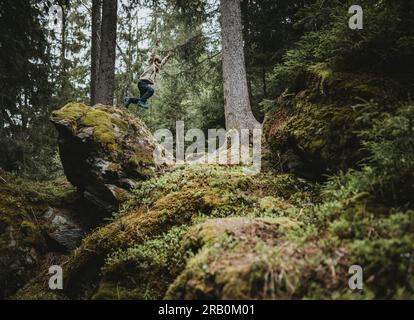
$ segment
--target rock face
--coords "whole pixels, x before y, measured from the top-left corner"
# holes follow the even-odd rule
[[[162,169],[156,166],[153,160],[153,152],[156,145],[151,134],[142,122],[137,118],[131,115],[124,109],[101,105],[91,107],[78,103],[71,103],[52,113],[51,120],[59,134],[59,145],[60,155],[65,173],[69,181],[81,191],[86,199],[107,213],[117,210],[120,204],[128,198],[130,189],[135,186],[138,181],[154,176],[156,172]]]
[[[80,243],[82,239],[85,235],[83,228],[71,218],[70,212],[68,210],[55,208],[49,208],[42,218],[47,222],[48,226],[48,236],[56,242],[63,249],[68,252],[75,249]]]
[[[306,178],[318,180],[324,175],[347,169],[356,166],[365,155],[360,142],[358,131],[368,128],[369,124],[366,120],[379,115],[381,111],[394,112],[398,103],[398,97],[404,93],[404,84],[372,75],[333,72],[321,65],[316,65],[307,70],[290,90],[278,98],[274,107],[266,116],[264,127],[264,135],[269,148],[274,166],[284,172],[291,172]]]

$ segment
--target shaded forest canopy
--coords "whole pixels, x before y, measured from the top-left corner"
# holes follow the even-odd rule
[[[115,21],[106,22],[106,28],[117,26],[113,80],[109,106],[90,104],[93,79],[93,5],[80,0],[66,1],[5,0],[0,3],[0,269],[0,298],[29,299],[250,299],[321,298],[412,299],[414,295],[414,209],[412,199],[414,184],[414,6],[410,0],[359,0],[364,11],[363,30],[351,30],[348,25],[350,1],[300,0],[231,0],[232,5],[240,3],[243,66],[247,92],[243,92],[263,130],[262,173],[247,177],[238,166],[195,166],[179,168],[158,168],[151,157],[153,144],[150,132],[163,128],[175,131],[176,121],[184,120],[187,128],[213,129],[225,127],[228,122],[225,59],[235,52],[222,45],[221,17],[225,11],[219,1],[191,0],[111,1],[104,7],[93,1],[102,10],[101,19],[116,13]],[[137,81],[148,56],[148,50],[160,39],[160,55],[172,51],[175,57],[161,75],[149,110],[121,107],[124,96],[138,96]],[[48,291],[47,265],[64,264],[64,291]],[[364,291],[351,291],[348,286],[348,267],[354,264],[364,266]],[[56,3],[64,10],[61,28],[57,31],[49,22],[49,10]],[[51,222],[56,215],[64,223],[55,225]]]

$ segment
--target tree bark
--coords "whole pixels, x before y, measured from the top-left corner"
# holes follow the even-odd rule
[[[63,97],[64,96],[66,91],[66,87],[68,86],[67,63],[66,61],[67,41],[67,9],[65,4],[61,4],[62,11],[62,15],[61,36],[61,40],[60,63],[60,73],[59,75],[61,83],[60,84],[60,93]]]
[[[266,100],[267,97],[267,88],[266,75],[266,71],[264,67],[262,67],[262,74],[263,90],[263,95]]]
[[[97,89],[99,72],[100,50],[100,43],[101,37],[100,30],[101,32],[102,6],[102,0],[92,0],[92,24],[91,55],[91,69],[90,92],[90,104],[95,106],[96,102],[96,93]]]
[[[254,117],[251,108],[249,97],[243,43],[242,26],[240,0],[221,0],[220,10],[221,12],[222,36],[223,75],[224,85],[225,114],[227,130],[234,129],[253,129],[260,128],[260,124]]]
[[[101,31],[100,56],[98,82],[95,94],[96,103],[111,105],[113,104],[115,81],[115,65],[116,45],[117,23],[117,0],[103,0],[102,14]]]

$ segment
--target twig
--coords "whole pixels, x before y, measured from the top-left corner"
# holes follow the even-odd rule
[[[35,221],[36,225],[36,226],[40,228],[39,222],[32,208],[30,208],[31,211]]]

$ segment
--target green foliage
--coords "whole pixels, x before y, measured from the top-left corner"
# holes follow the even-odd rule
[[[350,253],[350,263],[361,265],[364,271],[364,276],[367,280],[364,295],[377,298],[408,298],[414,295],[412,265],[414,214],[412,209],[413,177],[413,109],[412,105],[405,105],[393,116],[385,113],[381,120],[375,121],[372,129],[361,132],[365,146],[370,154],[361,170],[352,170],[337,176],[331,177],[323,191],[325,202],[309,211],[315,218],[312,222],[321,230],[328,230],[323,241],[325,250],[331,250],[339,245]]]
[[[290,297],[306,298],[387,299],[393,298],[410,299],[414,294],[412,265],[414,217],[412,200],[413,188],[413,107],[410,103],[399,106],[392,114],[381,109],[376,103],[366,103],[358,107],[365,109],[358,121],[365,124],[366,129],[358,132],[367,156],[360,164],[360,169],[354,169],[332,176],[322,188],[322,202],[296,207],[280,207],[274,199],[262,198],[261,207],[274,215],[292,217],[304,226],[297,232],[290,232],[287,236],[294,246],[298,246],[293,256],[286,256],[281,245],[271,249],[263,247],[262,263],[281,277],[273,285],[275,296],[286,295]],[[346,282],[348,269],[353,264],[361,265],[364,273],[364,290],[351,293]],[[318,250],[312,248],[312,243],[317,238]],[[336,275],[328,274],[326,268],[333,268]]]
[[[377,200],[385,204],[400,205],[411,204],[412,182],[413,181],[414,163],[413,155],[414,151],[414,109],[412,104],[401,106],[395,115],[385,113],[380,117],[374,120],[372,129],[368,130],[364,130],[359,134],[363,140],[363,145],[370,154],[363,167],[360,171],[351,171],[336,177],[331,178],[328,190],[329,195],[332,191],[332,196],[343,198],[356,195],[363,192],[367,192],[375,196]]]
[[[54,175],[49,162],[55,151],[54,134],[51,126],[48,122],[48,116],[52,108],[51,101],[52,87],[49,76],[51,69],[49,46],[45,29],[45,14],[43,10],[44,1],[2,1],[0,5],[0,27],[2,31],[0,35],[0,110],[0,166],[10,171],[15,171],[27,176],[42,178]]]
[[[258,105],[262,100],[270,98],[273,91],[272,85],[268,82],[268,77],[271,73],[275,65],[280,62],[285,53],[298,39],[301,34],[301,29],[295,27],[299,19],[297,16],[297,11],[304,6],[313,2],[312,0],[264,0],[260,1],[244,0],[241,3],[243,26],[243,36],[245,44],[245,52],[246,66],[250,87],[251,100],[255,116],[260,120],[264,118],[263,109]]]
[[[179,255],[180,243],[184,235],[188,230],[188,226],[184,225],[171,228],[167,233],[146,241],[142,245],[138,245],[134,247],[131,247],[123,251],[117,251],[109,256],[103,269],[104,272],[110,270],[115,265],[123,262],[127,260],[135,260],[140,264],[149,263],[144,267],[147,271],[152,269],[155,265],[159,269],[167,268],[169,272],[173,273],[175,268],[181,264],[185,263],[185,259]]]
[[[298,14],[299,19],[298,27],[304,29],[304,34],[294,47],[286,52],[282,62],[276,66],[270,78],[276,92],[279,93],[289,86],[307,66],[322,63],[326,64],[335,71],[342,70],[359,70],[397,73],[412,68],[414,59],[413,42],[414,38],[412,26],[413,22],[413,8],[409,1],[393,1],[365,0],[358,3],[364,10],[364,30],[351,30],[348,25],[348,8],[355,3],[351,1],[332,1],[316,0],[312,5],[302,8]]]
[[[400,108],[396,115],[385,114],[382,119],[378,119],[374,122],[372,130],[362,132],[361,135],[365,141],[363,145],[371,154],[369,159],[369,163],[377,173],[377,177],[375,180],[375,188],[381,197],[394,203],[403,203],[411,200],[410,193],[413,191],[410,185],[413,181],[414,163],[414,106],[410,104]]]
[[[72,1],[69,7],[65,1],[56,2],[63,6],[64,22],[62,29],[57,32],[50,29],[48,11],[52,1],[41,1],[2,1],[0,5],[0,25],[3,32],[0,36],[1,51],[0,68],[1,80],[0,97],[1,101],[0,128],[0,166],[9,171],[13,171],[25,177],[41,180],[56,178],[61,172],[60,167],[55,165],[52,160],[57,150],[56,133],[49,121],[50,112],[70,101],[86,100],[88,88],[87,84],[89,67],[87,58],[89,41],[85,31],[87,27],[86,13],[80,0]]]

